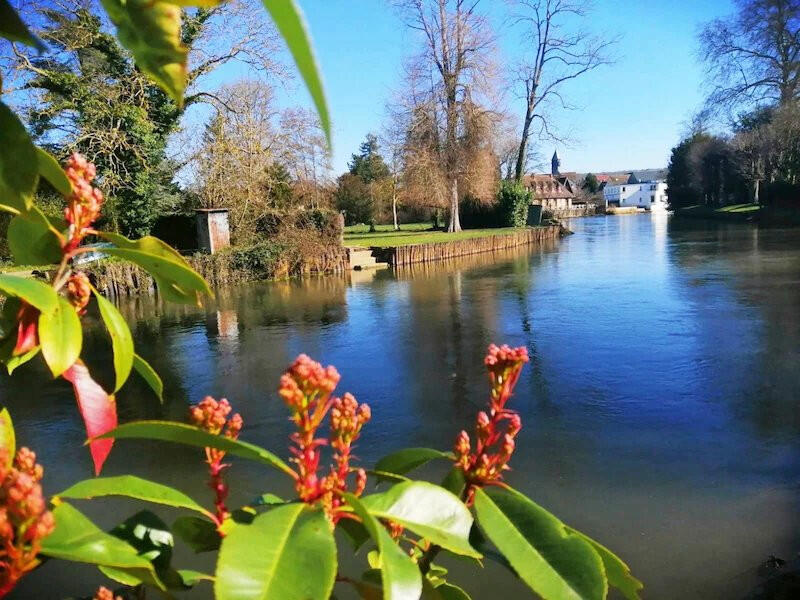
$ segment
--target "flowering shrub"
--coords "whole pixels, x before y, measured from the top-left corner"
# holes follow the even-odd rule
[[[39,565],[38,556],[42,540],[54,530],[54,517],[47,509],[40,482],[43,475],[43,469],[36,461],[35,453],[24,447],[18,450],[12,461],[9,460],[9,448],[0,449],[0,538],[2,545],[0,552],[0,598],[8,593],[22,576]]]
[[[0,101],[0,209],[13,215],[8,230],[8,245],[17,264],[53,265],[48,282],[0,274],[0,292],[6,297],[0,313],[0,360],[10,372],[40,354],[53,376],[71,382],[86,429],[96,476],[117,440],[133,438],[169,441],[204,449],[213,499],[213,510],[177,489],[130,475],[91,478],[77,483],[45,502],[40,483],[43,471],[32,451],[16,448],[14,426],[6,409],[0,413],[0,598],[46,558],[91,564],[121,586],[155,589],[167,597],[210,581],[219,600],[324,600],[332,597],[335,585],[350,586],[363,598],[406,599],[469,599],[434,561],[441,553],[502,562],[537,595],[546,598],[605,598],[611,585],[627,598],[637,598],[641,586],[618,556],[567,525],[504,482],[522,419],[507,406],[528,356],[524,348],[491,347],[485,361],[491,384],[488,409],[478,414],[473,436],[463,431],[457,436],[454,453],[424,448],[403,449],[382,459],[370,470],[353,465],[353,449],[372,414],[350,394],[333,397],[340,375],[301,354],[281,378],[279,392],[297,429],[290,438],[288,463],[269,450],[240,439],[243,421],[226,400],[205,399],[190,409],[190,424],[161,421],[117,423],[116,396],[134,369],[161,398],[163,387],[157,373],[135,352],[130,330],[118,310],[93,287],[73,261],[79,254],[96,251],[135,263],[152,274],[163,301],[197,303],[212,291],[177,252],[153,236],[134,240],[95,228],[104,198],[94,185],[95,167],[79,154],[69,157],[63,170],[52,156],[35,146],[18,117]],[[188,49],[180,42],[181,8],[192,2],[102,2],[125,47],[133,53],[138,67],[182,105]],[[331,130],[322,89],[300,14],[292,0],[263,0],[284,36],[314,99],[326,134]],[[290,478],[297,497],[284,500],[267,491],[243,507],[228,508],[227,458],[252,460]],[[81,360],[82,319],[93,298],[111,339],[115,377],[113,391],[102,389]],[[183,513],[170,526],[150,510],[140,510],[106,533],[72,505],[81,500],[105,501],[120,496]],[[40,43],[5,0],[0,0],[0,38],[39,47]],[[217,552],[214,574],[174,567],[171,554],[177,539],[198,553]],[[65,221],[49,220],[33,202],[40,178],[46,179],[66,200]],[[452,465],[442,485],[409,479],[411,471],[434,459]],[[348,541],[367,569],[362,574],[345,572],[334,537],[337,532]],[[117,600],[110,588],[100,587],[94,600]],[[367,495],[368,477],[383,489]],[[108,243],[101,248],[86,244],[98,238]],[[322,455],[331,455],[329,468],[321,468]],[[327,438],[320,430],[327,417],[329,424]],[[196,3],[213,8],[215,0]]]

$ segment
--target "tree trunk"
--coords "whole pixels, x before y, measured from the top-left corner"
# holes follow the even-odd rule
[[[529,104],[526,113],[521,137],[515,169],[515,181],[520,182],[524,174],[525,164],[525,159],[532,120],[532,111]]]
[[[458,189],[458,183],[457,179],[453,178],[450,183],[450,214],[447,232],[458,232],[462,231],[460,223],[459,212]]]
[[[393,223],[395,231],[399,230],[397,215],[397,195],[395,190],[393,190],[392,199]]]

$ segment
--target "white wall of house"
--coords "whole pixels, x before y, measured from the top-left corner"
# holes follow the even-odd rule
[[[606,208],[610,205],[616,205],[622,207],[634,207],[648,209],[646,210],[667,208],[667,184],[662,181],[655,181],[633,184],[607,185],[604,189],[604,197]]]

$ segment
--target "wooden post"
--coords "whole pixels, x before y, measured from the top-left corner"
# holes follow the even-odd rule
[[[196,220],[199,248],[213,254],[222,249],[230,246],[230,233],[228,215],[228,209],[196,209]]]

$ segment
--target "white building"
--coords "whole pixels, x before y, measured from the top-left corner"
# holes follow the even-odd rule
[[[650,211],[657,211],[666,210],[668,198],[667,191],[667,184],[662,180],[656,180],[640,181],[635,174],[631,173],[626,183],[612,185],[608,183],[603,190],[606,209],[611,206],[640,208]]]

